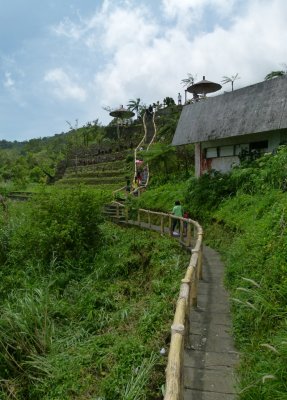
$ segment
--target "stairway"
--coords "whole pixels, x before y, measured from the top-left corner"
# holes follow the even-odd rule
[[[117,210],[117,207],[115,203],[110,203],[105,205],[103,210],[103,214],[105,218],[110,220],[115,223],[119,223],[123,221],[125,221],[125,217],[124,210],[126,210],[122,207],[119,207]]]

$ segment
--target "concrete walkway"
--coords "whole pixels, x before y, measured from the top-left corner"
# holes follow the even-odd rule
[[[203,257],[203,280],[199,282],[198,293],[198,308],[191,310],[190,321],[191,349],[185,349],[184,369],[184,379],[185,389],[184,400],[233,400],[236,398],[235,391],[235,377],[234,368],[237,363],[239,358],[238,354],[235,350],[233,340],[231,334],[231,324],[228,295],[223,285],[223,266],[218,253],[208,247],[204,246]]]
[[[229,301],[229,296],[223,285],[224,267],[219,255],[216,251],[204,245],[203,252],[203,280],[199,281],[198,290],[198,304],[197,308],[191,310],[190,319],[190,335],[191,349],[186,349],[184,357],[184,383],[185,389],[184,400],[236,400],[235,383],[235,367],[239,360],[239,354],[236,352],[231,334],[231,319]],[[140,227],[160,232],[160,228],[154,224],[150,226],[143,222]],[[138,226],[137,221],[128,221],[127,224]]]

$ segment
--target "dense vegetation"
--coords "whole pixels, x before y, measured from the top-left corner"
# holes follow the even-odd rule
[[[0,358],[0,381],[3,399],[13,398],[20,399],[152,399],[161,398],[165,359],[159,355],[160,348],[166,345],[179,282],[186,264],[186,257],[173,241],[134,229],[126,230],[103,221],[101,214],[101,206],[110,200],[110,193],[102,190],[72,189],[68,187],[64,192],[58,187],[42,190],[27,203],[9,204],[8,215],[3,209],[0,234],[1,281]],[[149,163],[152,175],[149,190],[137,199],[128,199],[132,208],[142,207],[170,212],[175,200],[181,200],[186,210],[205,227],[205,242],[221,251],[226,265],[226,284],[231,293],[234,333],[237,346],[242,355],[238,371],[240,399],[245,400],[287,399],[287,325],[286,321],[287,273],[286,209],[287,205],[287,149],[284,145],[274,154],[269,154],[254,160],[245,160],[229,174],[222,174],[212,171],[198,179],[193,178],[193,147],[172,148],[169,144],[179,114],[161,115],[158,142],[148,153],[139,154]],[[75,146],[112,141],[115,130],[105,130],[94,123],[84,128],[72,129],[68,134],[22,144],[2,141],[0,181],[2,194],[9,188],[19,189],[31,183],[44,185],[46,173],[54,174],[57,163]]]
[[[192,217],[199,220],[205,228],[205,241],[220,251],[224,257],[226,265],[226,283],[231,293],[235,341],[242,355],[239,370],[239,384],[240,398],[245,400],[280,399],[287,399],[287,310],[286,306],[287,290],[287,191],[286,179],[287,173],[287,146],[282,146],[276,154],[268,154],[256,160],[243,162],[240,167],[234,168],[230,174],[210,173],[197,180],[193,178],[180,184],[173,182],[146,192],[139,200],[141,207],[160,209],[170,211],[172,200],[180,199]]]
[[[8,214],[3,214],[0,233],[1,255],[2,260],[0,285],[1,299],[0,342],[1,399],[96,399],[152,399],[161,398],[161,387],[164,383],[164,372],[165,358],[160,355],[160,349],[167,346],[175,299],[178,292],[178,284],[188,261],[177,244],[169,238],[162,238],[158,242],[156,234],[147,233],[134,229],[125,229],[103,221],[101,215],[101,207],[109,198],[109,194],[99,191],[89,191],[80,188],[51,194],[40,193],[27,203],[9,203]]]

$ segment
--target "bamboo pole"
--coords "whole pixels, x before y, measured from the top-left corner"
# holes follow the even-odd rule
[[[116,216],[119,220],[119,206],[117,202],[116,207]]]
[[[182,395],[183,391],[182,386],[182,373],[181,368],[182,364],[183,342],[183,334],[178,332],[178,333],[172,333],[169,355],[168,359],[168,363],[166,371],[166,390],[164,400],[182,400]]]
[[[191,245],[191,224],[192,223],[188,222],[187,231],[187,236],[186,243],[187,247],[190,247]]]
[[[166,371],[166,391],[165,395],[164,400],[183,400],[183,364],[182,362],[183,358],[184,340],[185,328],[183,323],[185,319],[186,302],[184,298],[179,298],[177,305],[175,314],[173,324],[171,328],[172,335],[171,336],[171,342],[169,354],[168,359],[168,363]]]
[[[183,370],[184,366],[183,359],[183,351],[185,345],[189,346],[190,332],[189,328],[190,324],[189,318],[190,306],[197,307],[198,280],[202,278],[202,257],[203,246],[202,242],[203,236],[203,231],[201,227],[197,222],[190,219],[176,218],[180,220],[180,238],[182,241],[183,231],[183,225],[186,220],[188,224],[187,229],[186,247],[191,246],[192,228],[192,224],[194,227],[194,232],[196,240],[195,246],[191,251],[191,258],[183,280],[181,281],[179,297],[178,299],[172,327],[171,328],[171,338],[167,369],[166,370],[166,392],[164,400],[183,400],[184,387],[183,382]],[[151,215],[155,215],[160,216],[160,232],[164,234],[164,217],[168,215],[169,233],[172,237],[172,222],[174,218],[172,215],[143,209],[139,209],[137,219],[139,227],[141,224],[141,213],[148,213],[148,228],[151,229]],[[119,202],[117,205],[117,212],[119,215],[119,206],[123,207]],[[126,212],[126,219],[128,215]]]
[[[173,235],[172,228],[172,217],[173,216],[169,215],[169,235],[172,236]]]
[[[164,217],[162,213],[161,218],[160,230],[161,234],[164,234]]]
[[[197,298],[198,284],[197,269],[198,265],[196,265],[194,272],[195,270],[195,272],[192,277],[191,286],[191,306],[193,307],[197,307]]]
[[[184,229],[184,224],[183,219],[180,219],[180,239],[183,243]]]
[[[200,249],[198,253],[199,260],[198,261],[198,279],[201,280],[203,279],[202,266],[203,268],[203,247],[202,242],[200,248]]]

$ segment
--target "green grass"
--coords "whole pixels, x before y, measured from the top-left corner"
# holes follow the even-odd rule
[[[286,238],[287,204],[287,193],[274,189],[263,194],[246,194],[240,193],[232,199],[225,201],[214,215],[214,223],[205,229],[210,244],[217,247],[224,256],[226,267],[226,283],[232,296],[233,330],[237,346],[242,355],[239,369],[240,385],[240,400],[252,400],[287,399],[287,361],[286,357],[287,351],[287,310],[286,306],[287,290],[287,242]]]
[[[52,258],[46,262],[40,262],[27,256],[24,263],[9,263],[2,266],[0,286],[1,298],[0,341],[1,398],[34,399],[98,399],[161,399],[161,387],[164,383],[164,372],[166,360],[158,351],[167,344],[180,282],[189,259],[176,242],[167,237],[160,237],[155,233],[122,228],[109,223],[100,224],[102,245],[88,261],[74,262],[72,258]],[[4,238],[5,226],[1,232],[1,241],[8,241],[3,251],[10,252],[9,240],[30,204],[13,204],[10,229]]]

